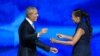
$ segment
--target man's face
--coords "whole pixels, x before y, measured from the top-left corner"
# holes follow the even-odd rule
[[[38,14],[37,9],[32,9],[34,10],[30,10],[29,13],[29,19],[34,22],[35,21],[37,21]]]

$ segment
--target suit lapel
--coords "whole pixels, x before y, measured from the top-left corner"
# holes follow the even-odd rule
[[[25,19],[25,20],[29,26],[32,31],[35,31],[35,29],[36,28],[32,27],[34,25],[30,25],[28,21]]]

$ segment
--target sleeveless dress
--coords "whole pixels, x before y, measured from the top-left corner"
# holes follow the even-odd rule
[[[86,23],[79,23],[77,26],[76,30],[77,32],[78,28],[80,28],[84,30],[85,32],[85,34],[81,36],[81,37],[78,42],[74,45],[72,53],[72,56],[91,56],[90,44],[90,40],[91,38],[88,26],[87,27]]]

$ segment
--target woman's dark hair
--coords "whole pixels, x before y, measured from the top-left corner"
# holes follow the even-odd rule
[[[81,22],[84,21],[88,27],[89,29],[90,35],[92,35],[92,28],[90,23],[90,19],[89,15],[85,12],[81,10],[74,10],[73,15],[76,17],[80,17]]]

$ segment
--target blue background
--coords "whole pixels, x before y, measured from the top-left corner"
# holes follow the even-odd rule
[[[59,52],[56,54],[54,54],[50,52],[46,52],[43,50],[37,47],[38,56],[71,56],[72,48],[73,48],[72,46],[57,44],[53,44],[50,42],[50,38],[53,37],[59,39],[56,36],[57,33],[67,34],[68,35],[72,35],[74,34],[76,25],[72,22],[71,15],[73,10],[78,8],[83,10],[89,13],[91,21],[91,22],[93,29],[93,35],[91,39],[91,48],[92,56],[100,56],[100,31],[99,27],[100,29],[99,23],[100,25],[100,0],[0,0],[0,56],[16,56],[17,54],[18,46],[19,42],[18,37],[18,28],[21,23],[25,18],[25,9],[29,6],[33,6],[37,7],[39,15],[38,20],[39,21],[35,22],[36,28],[37,28],[37,32],[41,30],[40,29],[45,27],[48,28],[48,33],[47,33],[44,35],[40,37],[40,40],[44,42],[46,44],[50,46],[58,48]],[[60,40],[64,40],[66,39],[62,39]]]

